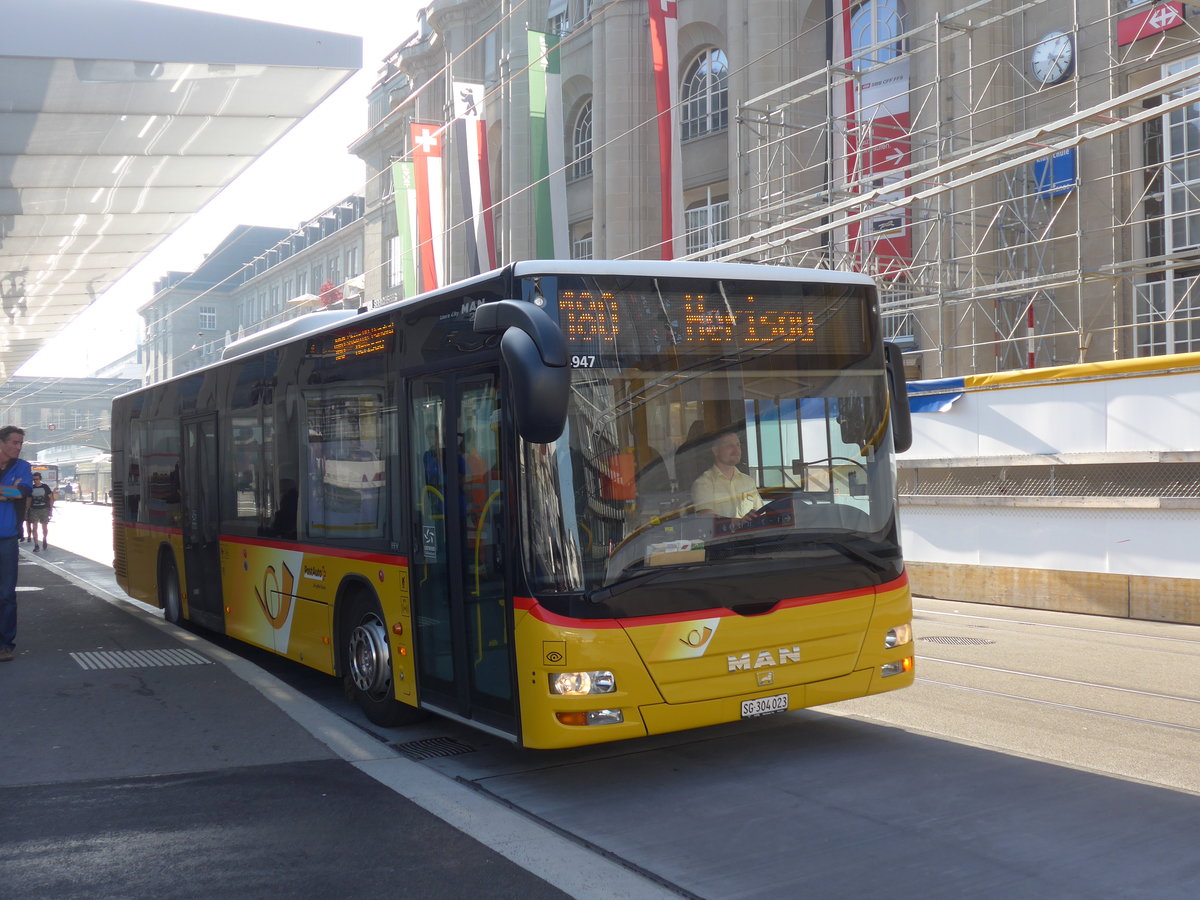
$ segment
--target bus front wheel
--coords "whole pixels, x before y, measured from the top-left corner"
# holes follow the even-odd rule
[[[347,697],[355,701],[372,723],[382,726],[393,726],[416,721],[423,716],[421,712],[395,699],[390,649],[386,627],[377,604],[361,595],[351,599],[350,613],[343,632],[344,683]]]

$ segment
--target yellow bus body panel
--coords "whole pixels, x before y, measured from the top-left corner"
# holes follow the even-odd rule
[[[611,741],[740,721],[743,700],[786,694],[788,711],[907,687],[914,681],[914,667],[883,679],[881,666],[913,657],[913,644],[885,648],[887,629],[911,622],[911,596],[904,576],[891,584],[828,598],[811,598],[758,616],[742,617],[722,609],[695,617],[595,623],[535,613],[518,616],[517,639],[522,712],[522,744],[535,748],[558,748]],[[614,693],[569,697],[550,694],[549,684],[553,672],[612,671],[618,688]],[[620,709],[625,720],[620,724],[565,725],[556,713]]]
[[[739,721],[743,700],[786,694],[788,711],[904,688],[914,682],[915,666],[884,679],[881,666],[915,656],[912,643],[887,649],[883,640],[889,628],[911,622],[911,598],[906,576],[888,585],[826,598],[799,599],[760,616],[739,616],[726,610],[701,612],[692,617],[657,617],[611,621],[560,619],[530,601],[518,602],[514,611],[517,683],[519,687],[522,745],[532,748],[553,749],[615,741]],[[335,623],[338,586],[350,578],[371,585],[380,602],[391,643],[397,700],[417,705],[409,571],[403,560],[366,554],[335,555],[251,542],[223,540],[221,553],[226,632],[232,636],[333,675],[336,666]],[[157,558],[164,541],[169,544],[182,571],[181,535],[129,525],[125,529],[126,574],[119,580],[129,596],[158,607]],[[571,697],[551,694],[550,676],[563,671],[612,671],[618,688],[614,693]],[[555,714],[620,709],[624,722],[587,726],[563,724]]]
[[[412,705],[417,703],[408,568],[403,560],[371,554],[340,554],[318,553],[291,546],[225,539],[220,542],[221,574],[225,633],[328,674],[336,674],[335,616],[338,587],[351,578],[371,586],[380,603],[390,639],[397,699]],[[124,573],[117,580],[128,595],[149,605],[160,607],[157,562],[163,543],[169,543],[180,575],[184,618],[189,616],[181,533],[127,524],[124,528]]]
[[[163,544],[169,545],[182,579],[182,534],[178,531],[124,524],[119,524],[115,527],[122,529],[124,562],[123,569],[119,566],[116,573],[118,583],[131,598],[161,609],[158,580],[158,556]],[[186,612],[186,593],[183,606]],[[181,591],[186,587],[181,582]]]
[[[407,566],[397,559],[364,553],[317,553],[301,548],[227,539],[221,541],[222,587],[225,603],[225,628],[228,635],[274,652],[328,674],[336,674],[336,649],[335,618],[340,588],[351,580],[369,587],[379,599],[391,646],[397,700],[415,704],[411,616]]]

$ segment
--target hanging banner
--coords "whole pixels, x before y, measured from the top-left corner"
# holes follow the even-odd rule
[[[445,221],[442,149],[443,129],[437,124],[413,122],[411,126],[412,154],[415,175],[417,224],[420,267],[420,284],[422,292],[432,290],[444,284],[444,243]]]
[[[557,36],[528,31],[530,113],[530,176],[533,193],[536,236],[536,253],[541,258],[569,258],[566,205],[565,160],[561,81]]]
[[[392,173],[398,238],[397,251],[399,258],[393,260],[392,265],[400,270],[404,296],[412,296],[420,292],[416,278],[416,265],[418,246],[416,223],[417,213],[417,195],[413,162],[407,161],[397,161],[392,164]]]
[[[847,235],[852,257],[862,269],[885,279],[901,277],[912,263],[910,192],[906,189],[887,192],[887,187],[905,177],[911,165],[911,126],[909,103],[910,66],[908,57],[903,52],[883,50],[876,61],[858,60],[862,75],[846,81],[846,184],[852,193],[869,193],[884,189],[873,203],[880,210],[863,223],[851,223]],[[839,21],[845,67],[850,72],[856,65],[855,31],[851,23],[855,16],[850,0],[842,0]]]
[[[661,259],[672,259],[681,254],[683,247],[676,242],[683,224],[681,141],[678,83],[675,70],[678,51],[677,0],[649,0],[651,54],[655,88],[660,164],[660,205],[662,218],[660,240]]]
[[[485,117],[483,104],[484,86],[478,83],[454,81],[452,85],[455,111],[454,127],[459,188],[462,201],[469,275],[477,275],[496,267],[495,244]]]

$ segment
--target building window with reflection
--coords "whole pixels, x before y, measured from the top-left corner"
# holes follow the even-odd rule
[[[728,125],[728,62],[724,52],[716,48],[709,48],[701,53],[688,67],[682,85],[682,138],[686,140],[725,130]]]
[[[589,225],[588,229],[572,236],[571,249],[571,259],[588,260],[593,259],[593,239],[592,232]]]
[[[568,0],[550,0],[547,13],[550,33],[558,35],[566,35],[570,29],[570,24],[568,10]]]
[[[851,41],[854,71],[861,71],[897,59],[904,51],[903,42],[900,37],[904,30],[905,12],[901,0],[866,0],[855,7],[851,15]]]
[[[572,137],[572,154],[571,177],[575,179],[590,176],[593,170],[592,165],[592,102],[589,98],[582,106],[575,120]]]
[[[1165,99],[1177,101],[1194,95],[1193,101],[1177,107],[1164,116],[1146,121],[1142,134],[1145,167],[1143,179],[1144,251],[1148,272],[1135,284],[1133,313],[1137,356],[1145,356],[1200,351],[1200,86],[1194,83],[1175,88]],[[1164,77],[1194,68],[1200,76],[1200,55],[1163,66]]]
[[[685,234],[685,253],[689,255],[696,254],[726,242],[729,238],[729,202],[727,197],[711,198],[689,205],[684,214]]]

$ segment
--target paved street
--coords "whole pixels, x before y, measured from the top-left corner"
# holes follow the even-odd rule
[[[340,873],[346,896],[368,896],[381,876],[403,896],[547,896],[748,898],[794,896],[861,898],[889,885],[921,890],[923,897],[1192,900],[1200,891],[1193,836],[1200,831],[1200,682],[1200,628],[917,599],[918,682],[906,691],[712,729],[572,751],[531,752],[436,716],[410,729],[377,730],[346,704],[334,682],[261,653],[232,654],[226,645],[92,596],[57,576],[111,582],[111,569],[55,545],[21,573],[35,591],[22,592],[22,659],[1,671],[0,715],[22,724],[0,751],[0,826],[6,836],[0,870],[19,872],[35,896],[197,896],[195,885],[208,878],[222,896],[266,896],[255,876],[278,869],[279,896],[324,896],[328,865]],[[194,649],[212,664],[108,671],[82,671],[72,652],[170,648]],[[105,554],[107,507],[61,508],[52,529],[90,543],[93,558]],[[122,865],[147,893],[99,891]],[[411,747],[450,749],[413,762]],[[199,880],[183,882],[162,875],[181,868]],[[463,863],[442,867],[443,847]],[[413,836],[431,838],[406,856]]]

